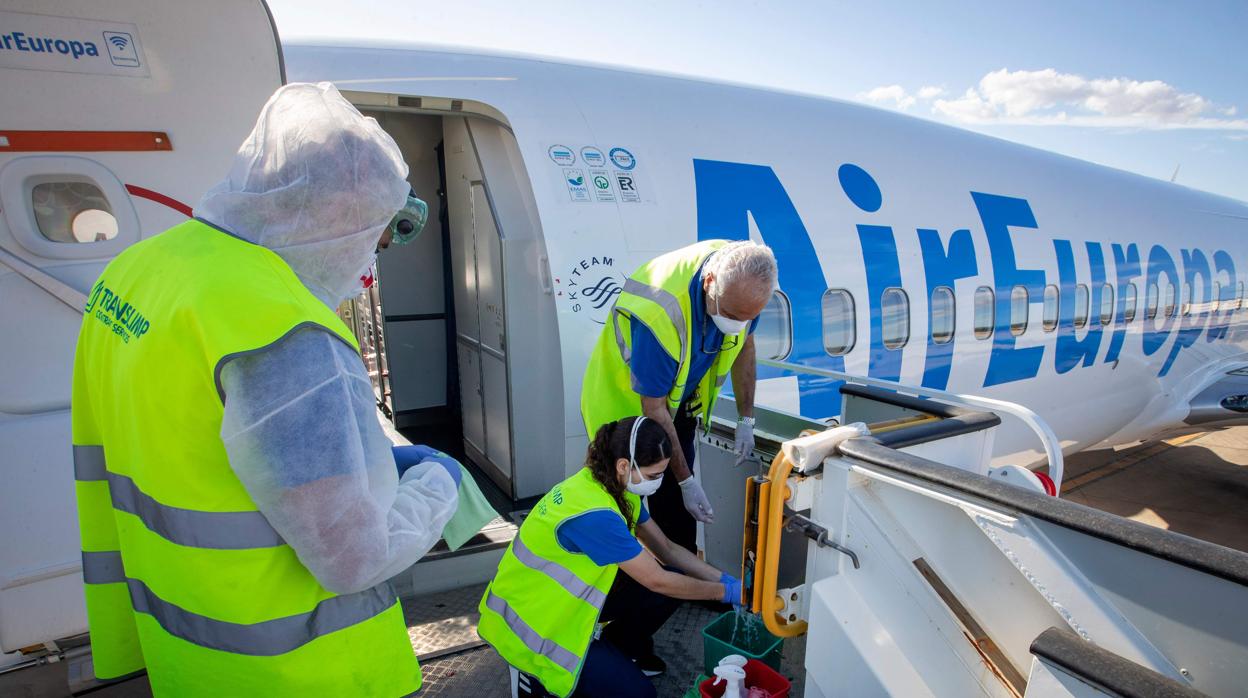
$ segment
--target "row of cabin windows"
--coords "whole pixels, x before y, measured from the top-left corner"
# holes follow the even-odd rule
[[[824,350],[831,356],[848,354],[856,345],[856,308],[854,296],[847,289],[828,289],[822,297],[822,333]],[[792,349],[792,317],[790,301],[784,293],[777,291],[761,315],[755,334],[757,355],[763,358],[784,359]],[[881,297],[881,326],[883,345],[893,351],[904,347],[910,339],[909,297],[904,289],[893,287],[883,290]],[[1149,320],[1191,314],[1194,304],[1191,285],[1184,285],[1182,303],[1177,297],[1178,289],[1169,283],[1161,287],[1154,283],[1147,286],[1142,315]],[[1099,307],[1092,313],[1090,288],[1085,283],[1074,286],[1074,328],[1083,329],[1093,320],[1105,327],[1112,323],[1116,308],[1114,287],[1107,283],[1100,287]],[[951,286],[933,288],[929,303],[931,314],[930,331],[933,343],[944,344],[953,340],[956,326],[956,296]],[[996,324],[996,295],[992,287],[982,286],[976,289],[973,299],[973,333],[978,340],[993,336]],[[1029,326],[1031,298],[1026,286],[1016,286],[1010,292],[1009,329],[1013,336],[1023,335]],[[1059,324],[1060,290],[1056,285],[1048,285],[1043,290],[1041,324],[1044,333],[1056,330]],[[1245,307],[1245,284],[1239,281],[1232,297],[1222,299],[1222,285],[1214,282],[1212,300],[1196,311],[1226,311]],[[1120,321],[1126,325],[1137,318],[1138,293],[1135,283],[1127,283],[1121,290],[1123,306]]]

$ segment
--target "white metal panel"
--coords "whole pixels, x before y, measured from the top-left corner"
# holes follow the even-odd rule
[[[478,451],[484,453],[486,449],[485,424],[481,383],[481,354],[474,344],[462,339],[456,342],[458,362],[463,433],[463,439]]]
[[[439,318],[414,322],[389,322],[386,327],[386,350],[390,359],[388,364],[392,388],[393,408],[396,412],[404,410],[441,406],[446,405],[447,361],[446,321]]]
[[[469,190],[470,182],[481,178],[468,136],[464,119],[447,117],[444,121],[445,147],[448,207],[450,211],[450,230],[453,297],[457,334],[475,340],[479,338],[479,324],[477,300],[477,278],[473,229],[472,199]]]
[[[476,260],[478,317],[480,322],[480,338],[482,345],[499,353],[507,353],[505,319],[502,248],[497,227],[486,190],[483,182],[471,182],[472,221],[475,242]]]
[[[483,387],[487,440],[485,452],[491,463],[510,479],[512,474],[510,419],[508,404],[507,368],[504,360],[488,352],[483,351],[481,357],[483,372]]]
[[[79,558],[80,543],[73,488],[73,469],[68,456],[70,433],[68,413],[56,411],[22,419],[0,418],[0,445],[3,479],[0,495],[5,533],[0,542],[0,646],[6,652],[43,641],[74,635],[85,630],[85,614]]]
[[[83,293],[123,244],[154,235],[186,219],[184,214],[164,204],[119,192],[126,184],[147,189],[191,207],[226,172],[234,152],[251,128],[260,107],[281,81],[280,53],[263,3],[237,0],[208,4],[155,5],[137,0],[97,3],[68,0],[7,0],[2,10],[46,15],[72,23],[78,19],[132,23],[148,70],[136,77],[0,67],[0,80],[7,93],[24,97],[5,102],[6,129],[82,131],[162,131],[168,134],[172,151],[70,153],[44,156],[0,151],[0,167],[37,165],[49,177],[88,176],[99,184],[110,178],[117,186],[106,192],[122,226],[116,242],[43,244],[28,217],[11,208],[18,182],[5,182],[6,212],[0,220],[0,247]],[[0,451],[7,455],[0,463],[0,522],[7,530],[0,543],[0,601],[0,644],[6,651],[83,632],[87,629],[81,589],[68,416],[73,348],[81,318],[0,263],[1,325],[5,330],[0,351]],[[65,165],[75,159],[86,164],[82,172]]]

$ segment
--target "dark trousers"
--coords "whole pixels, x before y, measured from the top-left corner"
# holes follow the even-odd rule
[[[597,640],[591,641],[573,698],[651,698],[657,695],[651,682],[631,660],[635,657],[644,657],[653,653],[653,635],[670,617],[682,602],[647,590],[622,571],[617,574],[599,620],[610,621]],[[536,678],[521,673],[519,696],[537,698],[550,695]]]
[[[647,506],[651,516],[670,540],[696,554],[696,522],[684,506],[679,484],[669,469],[658,490],[647,499]],[[673,421],[681,449],[692,473],[694,466],[697,421],[694,416],[700,408],[686,403],[681,405]]]

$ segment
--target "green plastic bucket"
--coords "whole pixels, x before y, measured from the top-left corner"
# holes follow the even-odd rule
[[[725,613],[705,627],[702,632],[704,640],[704,673],[709,676],[722,658],[731,654],[737,654],[749,659],[757,659],[778,672],[780,671],[782,644],[782,639],[770,633],[758,616],[751,614],[740,614],[739,628],[734,640],[734,627],[738,627],[738,615],[734,610]],[[747,633],[747,621],[753,629]]]

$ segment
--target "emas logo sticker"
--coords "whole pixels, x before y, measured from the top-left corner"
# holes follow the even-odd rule
[[[558,296],[570,305],[566,306],[574,313],[586,313],[592,321],[604,325],[616,298],[622,292],[626,277],[614,267],[613,257],[601,256],[591,256],[583,259],[576,263],[566,278],[555,278],[559,285]]]
[[[84,313],[92,316],[109,328],[127,344],[131,339],[139,340],[150,328],[150,323],[138,309],[107,288],[102,280],[96,283],[84,309]]]

